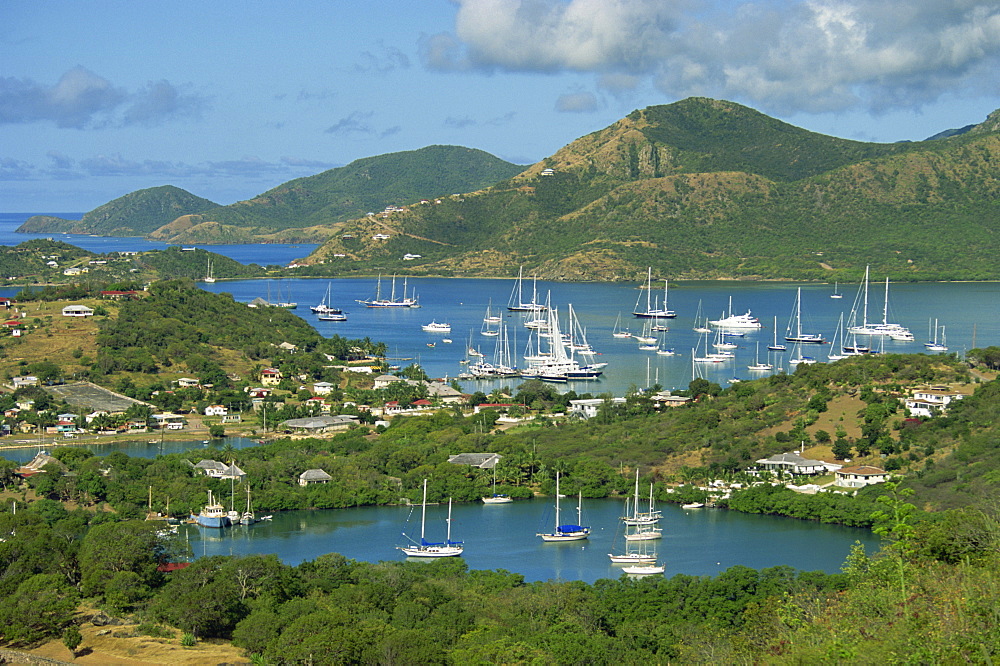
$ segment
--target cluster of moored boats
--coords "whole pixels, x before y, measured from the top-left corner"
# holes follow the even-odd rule
[[[251,506],[249,487],[246,489],[247,499],[246,509],[242,512],[235,509],[234,502],[227,511],[222,503],[215,499],[211,490],[208,491],[208,502],[198,514],[192,514],[189,519],[200,526],[212,528],[224,528],[240,525],[249,526],[261,521],[272,520],[271,515],[257,517]]]

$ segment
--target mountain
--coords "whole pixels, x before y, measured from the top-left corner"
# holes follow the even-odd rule
[[[846,140],[806,131],[732,102],[693,97],[674,104],[639,109],[608,127],[580,138],[515,176],[477,192],[439,198],[435,203],[357,219],[339,226],[339,233],[309,257],[316,275],[335,265],[337,273],[387,271],[434,275],[512,275],[521,264],[539,277],[578,280],[640,279],[649,265],[670,278],[817,279],[857,279],[867,264],[893,279],[997,279],[999,184],[994,169],[1000,158],[999,114],[963,134],[930,141],[881,144]]]
[[[168,185],[140,190],[127,194],[86,213],[80,221],[65,220],[48,216],[34,216],[25,221],[17,230],[18,232],[41,233],[82,233],[115,236],[144,236],[183,215],[197,213],[218,207],[217,203],[196,196],[180,188]]]
[[[461,147],[436,145],[416,150],[359,159],[346,166],[287,182],[252,199],[177,219],[151,234],[151,238],[176,242],[250,242],[263,239],[287,242],[322,242],[335,232],[334,225],[394,205],[401,205],[452,193],[476,190],[512,176],[525,168],[504,161],[483,151]]]

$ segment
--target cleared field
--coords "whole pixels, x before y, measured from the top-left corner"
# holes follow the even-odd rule
[[[71,405],[83,407],[93,411],[121,412],[127,410],[131,404],[147,404],[140,401],[120,395],[88,382],[79,382],[77,383],[42,387],[56,398],[64,400]]]

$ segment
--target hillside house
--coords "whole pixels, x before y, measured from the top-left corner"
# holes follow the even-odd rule
[[[226,406],[222,405],[210,405],[205,408],[204,413],[205,416],[225,416],[228,414],[228,410]]]
[[[570,400],[568,414],[572,417],[576,417],[586,419],[596,417],[601,407],[607,404],[624,404],[627,400],[622,397],[616,397],[609,400],[601,398]]]
[[[260,381],[265,386],[277,386],[283,378],[282,372],[275,368],[266,368],[261,371]]]
[[[858,488],[884,482],[888,480],[889,474],[883,469],[876,467],[863,465],[839,469],[836,472],[836,479],[834,483],[836,486],[848,488]]]
[[[755,461],[766,470],[774,472],[786,472],[797,475],[817,475],[841,469],[842,465],[823,462],[825,461],[807,459],[796,453],[784,453]]]
[[[298,478],[298,482],[300,486],[305,486],[315,484],[326,484],[333,478],[322,469],[309,469],[300,474]]]
[[[62,310],[62,315],[68,317],[89,317],[94,315],[94,310],[84,305],[67,305]]]
[[[928,387],[930,388],[914,389],[910,397],[905,400],[905,405],[910,416],[927,418],[946,413],[951,402],[963,399],[967,395],[947,387]]]
[[[314,382],[312,388],[312,393],[318,396],[325,395],[329,395],[334,390],[334,385],[328,382]]]

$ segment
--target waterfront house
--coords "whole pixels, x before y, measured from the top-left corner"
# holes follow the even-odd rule
[[[889,476],[886,470],[872,466],[863,465],[839,469],[836,473],[835,485],[848,488],[858,488],[887,481]]]
[[[606,404],[610,405],[617,404],[624,404],[627,400],[621,396],[609,399],[599,398],[570,400],[568,414],[572,417],[587,419],[597,416],[600,408]]]
[[[796,453],[783,453],[755,461],[765,469],[774,472],[786,472],[798,475],[816,475],[838,470],[843,465],[823,462],[825,461],[807,459]]]

